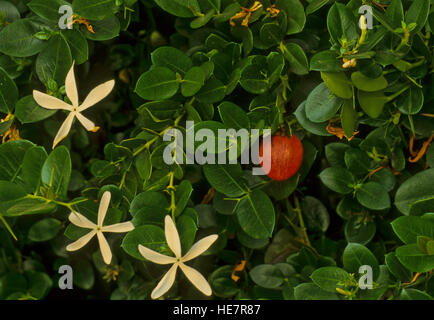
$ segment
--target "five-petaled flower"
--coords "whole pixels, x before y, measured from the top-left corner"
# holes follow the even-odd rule
[[[100,202],[98,213],[97,224],[93,223],[84,216],[77,212],[70,212],[69,219],[71,223],[79,227],[92,230],[89,233],[80,238],[66,247],[66,251],[75,251],[85,246],[96,234],[97,236],[100,248],[103,259],[106,264],[110,264],[112,259],[112,254],[108,243],[103,234],[105,232],[119,233],[128,232],[134,229],[134,225],[130,221],[128,222],[119,223],[107,226],[103,226],[103,224],[109,205],[111,197],[111,193],[107,190],[103,195]]]
[[[211,287],[205,278],[196,270],[184,264],[184,263],[197,257],[207,250],[217,239],[219,235],[211,235],[206,237],[195,243],[187,253],[182,257],[181,245],[179,235],[175,225],[170,216],[165,216],[165,235],[167,243],[172,252],[174,253],[175,257],[167,256],[149,249],[141,245],[138,246],[139,251],[144,258],[158,264],[173,264],[173,265],[161,280],[151,294],[151,299],[157,299],[166,293],[173,285],[176,275],[177,268],[179,267],[194,286],[204,294],[210,296],[212,293]]]
[[[65,82],[65,88],[66,94],[72,104],[71,105],[59,99],[36,90],[33,91],[33,96],[36,102],[43,108],[54,110],[65,110],[70,112],[63,124],[61,126],[53,142],[53,150],[57,144],[67,137],[72,126],[75,116],[81,124],[89,131],[96,132],[99,128],[91,121],[81,114],[82,112],[99,102],[111,93],[114,87],[115,81],[113,80],[108,81],[98,86],[91,91],[81,105],[79,105],[79,100],[74,71],[74,62],[68,73]]]

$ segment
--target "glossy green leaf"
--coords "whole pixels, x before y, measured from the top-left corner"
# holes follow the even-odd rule
[[[53,190],[57,196],[61,198],[65,198],[67,194],[71,173],[71,161],[70,154],[68,150],[65,146],[60,146],[53,150],[48,157],[44,163],[41,174],[41,179],[42,183],[45,187]]]
[[[137,83],[136,89],[135,90],[138,95],[144,99],[149,100],[158,100],[169,99],[178,92],[179,86],[179,81],[178,81],[175,73],[169,69],[165,67],[156,67],[142,74]]]
[[[255,190],[241,199],[236,209],[236,215],[239,223],[244,232],[253,238],[258,239],[266,238],[271,236],[274,229],[275,221],[275,213],[273,204],[267,195],[263,192],[259,190]]]

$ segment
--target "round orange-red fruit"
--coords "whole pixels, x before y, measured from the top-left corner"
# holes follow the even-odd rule
[[[271,160],[271,167],[270,171],[267,175],[272,179],[278,181],[283,181],[288,179],[295,175],[300,168],[303,160],[303,146],[299,139],[294,135],[290,137],[278,135],[273,135],[271,141],[271,157],[263,157],[264,142],[263,141],[260,147],[259,154],[261,158],[261,168],[267,168],[267,161]]]

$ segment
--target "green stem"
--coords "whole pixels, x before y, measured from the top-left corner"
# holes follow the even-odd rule
[[[12,229],[5,219],[1,213],[0,216],[0,221],[2,221],[4,225],[10,234],[11,234],[15,241],[19,240],[18,239],[14,233]]]
[[[415,130],[412,116],[409,114],[408,117],[409,122],[413,136],[415,136]]]
[[[396,98],[411,87],[411,85],[408,85],[406,86],[397,92],[392,95],[387,97],[387,102],[389,102],[395,99]]]
[[[294,209],[297,214],[299,220],[300,226],[303,231],[304,236],[306,244],[310,247],[312,247],[308,236],[307,233],[307,229],[306,229],[304,221],[302,215],[301,207],[299,202],[298,197],[294,196],[295,209],[294,207]]]

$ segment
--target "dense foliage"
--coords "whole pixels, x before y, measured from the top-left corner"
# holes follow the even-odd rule
[[[219,238],[204,254],[188,263],[208,279],[214,299],[432,299],[434,295],[434,149],[434,91],[433,54],[434,6],[430,0],[353,0],[349,1],[313,0],[107,0],[96,2],[85,0],[0,0],[0,110],[2,143],[0,149],[0,299],[36,299],[59,297],[129,299],[150,299],[152,291],[169,268],[146,260],[139,251],[139,245],[170,256],[173,250],[165,241],[165,217],[170,214],[178,230],[183,255],[199,240],[214,233]],[[270,129],[299,137],[304,149],[303,163],[298,173],[287,181],[274,181],[266,176],[252,175],[253,164],[166,164],[162,156],[169,141],[163,141],[163,134],[174,127],[187,135],[186,120],[194,121],[194,129]],[[80,100],[101,83],[114,79],[116,83],[110,96],[82,113],[99,127],[88,131],[76,120],[66,138],[53,149],[53,140],[69,112],[45,108],[35,101],[33,89],[74,104],[64,82],[74,62]],[[110,265],[105,263],[96,238],[76,252],[67,252],[65,247],[89,232],[67,220],[73,210],[96,224],[101,198],[108,190],[112,198],[104,221],[106,225],[131,221],[135,229],[122,233],[104,233],[113,254]],[[181,272],[164,299],[205,298]],[[74,290],[58,289],[59,266],[72,265]],[[59,6],[71,4],[74,13],[72,29],[59,29]],[[373,288],[362,290],[358,285],[361,265],[373,267]],[[363,4],[372,9],[358,13]]]

